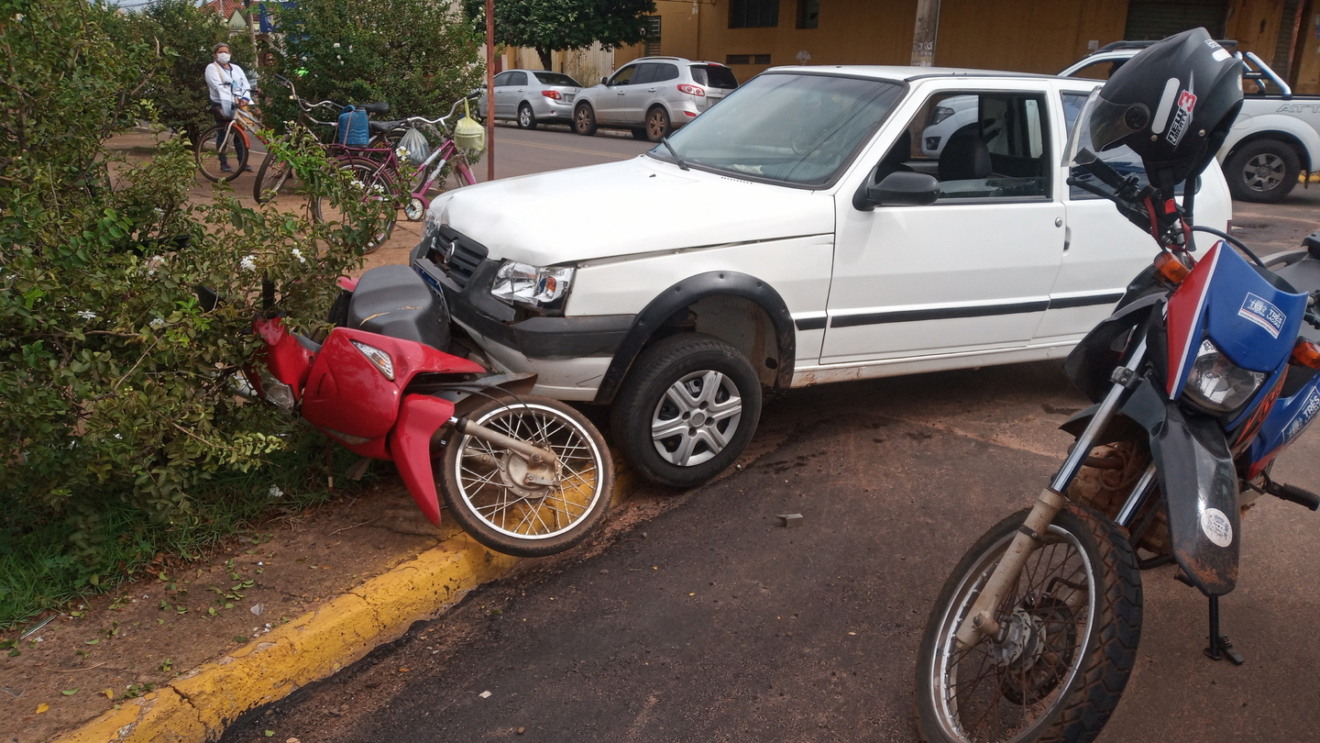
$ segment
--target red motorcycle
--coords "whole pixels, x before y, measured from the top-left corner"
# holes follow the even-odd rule
[[[443,484],[444,502],[457,522],[480,543],[499,552],[524,557],[552,555],[578,544],[605,520],[613,489],[612,462],[602,435],[583,415],[561,402],[526,395],[535,378],[529,375],[494,375],[477,363],[449,353],[449,316],[442,300],[429,291],[419,276],[403,265],[372,268],[356,281],[341,279],[342,293],[330,315],[335,326],[320,344],[289,329],[278,314],[269,310],[252,327],[265,346],[258,360],[245,373],[255,392],[267,401],[290,410],[346,448],[364,457],[394,461],[413,499],[433,525],[441,523],[437,481]],[[274,288],[269,282],[262,286],[266,308],[274,308]]]

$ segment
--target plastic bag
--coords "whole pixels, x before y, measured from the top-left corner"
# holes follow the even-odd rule
[[[400,139],[396,153],[402,162],[416,165],[424,162],[430,156],[430,146],[425,136],[416,127],[410,127]]]
[[[471,117],[467,99],[464,99],[465,116],[456,123],[453,137],[456,145],[465,150],[481,152],[485,150],[485,128]]]

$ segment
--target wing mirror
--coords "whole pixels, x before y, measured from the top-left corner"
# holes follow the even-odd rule
[[[854,195],[853,204],[856,209],[863,211],[872,211],[878,205],[903,206],[919,206],[933,203],[939,197],[939,181],[932,175],[914,172],[900,171],[888,174],[878,183],[872,183],[869,179]]]

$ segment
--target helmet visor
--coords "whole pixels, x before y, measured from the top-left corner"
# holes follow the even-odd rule
[[[1102,88],[1096,88],[1091,94],[1078,117],[1071,136],[1072,142],[1070,153],[1078,153],[1084,149],[1096,153],[1116,147],[1132,134],[1148,130],[1150,123],[1150,112],[1144,104],[1116,104],[1101,96]]]

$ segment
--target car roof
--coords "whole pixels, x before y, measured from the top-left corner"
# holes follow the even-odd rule
[[[867,77],[902,82],[933,78],[997,78],[1030,79],[1055,78],[1072,81],[1076,79],[1036,73],[945,67],[863,65],[806,65],[804,66],[782,66],[769,68],[764,74],[800,73],[836,76]]]

